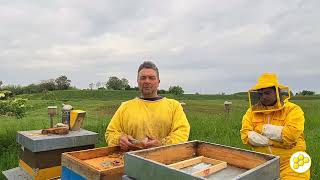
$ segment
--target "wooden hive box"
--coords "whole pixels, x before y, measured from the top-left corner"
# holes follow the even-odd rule
[[[121,179],[123,174],[124,166],[123,157],[125,152],[120,151],[119,145],[114,147],[108,147],[98,148],[87,150],[78,151],[63,153],[62,156],[62,173],[61,180],[78,179],[98,180],[105,179]]]
[[[26,172],[32,179],[39,180],[54,178],[61,176],[61,154],[64,152],[94,148],[97,141],[97,133],[89,131],[82,129],[78,131],[71,131],[67,134],[60,135],[54,134],[42,134],[42,130],[20,131],[17,132],[17,141],[21,146],[19,157],[19,165],[20,169]],[[10,171],[12,175],[17,174],[15,171]]]
[[[244,180],[245,179],[274,180],[280,178],[279,157],[275,156],[241,149],[227,146],[209,143],[201,141],[191,141],[189,142],[175,145],[165,146],[131,152],[125,154],[125,174],[124,179],[147,180],[181,179],[185,180],[198,179],[213,179],[217,180],[238,179]]]
[[[94,148],[94,144],[92,145],[82,146],[78,147],[62,149],[48,151],[40,152],[32,152],[29,150],[25,148],[20,150],[19,161],[19,166],[29,175],[35,180],[42,180],[61,176],[61,154],[64,152]]]

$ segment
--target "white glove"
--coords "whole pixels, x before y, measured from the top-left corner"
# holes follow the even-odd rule
[[[254,146],[268,146],[269,144],[269,139],[267,137],[260,134],[254,131],[249,131],[248,134],[248,139],[250,144]]]
[[[270,139],[277,141],[282,141],[282,134],[283,126],[278,126],[269,124],[265,124],[264,126],[263,124],[262,134],[264,135]]]

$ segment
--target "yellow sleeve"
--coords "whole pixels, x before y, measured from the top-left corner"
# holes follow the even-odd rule
[[[304,124],[305,120],[303,111],[302,110],[299,106],[296,106],[290,110],[286,118],[286,122],[284,127],[282,131],[282,141],[284,145],[289,146],[295,145],[298,139],[302,134],[304,130]]]
[[[124,131],[121,124],[122,124],[122,113],[123,105],[121,105],[116,112],[112,118],[106,130],[105,137],[106,141],[109,147],[110,146],[115,146],[119,145],[119,139],[124,133]]]
[[[269,139],[269,144],[274,147],[286,149],[290,149],[294,146],[292,145],[281,142],[276,141]]]
[[[188,141],[190,130],[190,126],[187,119],[185,114],[181,105],[177,102],[174,107],[175,107],[173,118],[172,126],[169,135],[161,140],[161,143],[165,145],[175,144]]]
[[[245,144],[252,146],[248,143],[248,133],[249,131],[253,131],[252,118],[252,114],[250,110],[248,109],[246,113],[243,117],[242,122],[242,127],[240,131],[241,139],[244,145]]]

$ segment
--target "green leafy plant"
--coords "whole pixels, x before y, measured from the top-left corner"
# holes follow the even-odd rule
[[[31,107],[27,105],[26,106],[27,100],[28,99],[17,98],[15,99],[1,100],[0,103],[0,115],[14,116],[19,119],[25,116],[26,111]]]

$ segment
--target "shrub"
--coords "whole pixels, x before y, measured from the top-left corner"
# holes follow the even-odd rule
[[[19,119],[23,117],[24,117],[26,112],[29,107],[29,106],[26,105],[27,99],[17,98],[16,99],[2,100],[0,102],[0,115],[3,115],[14,116]]]

